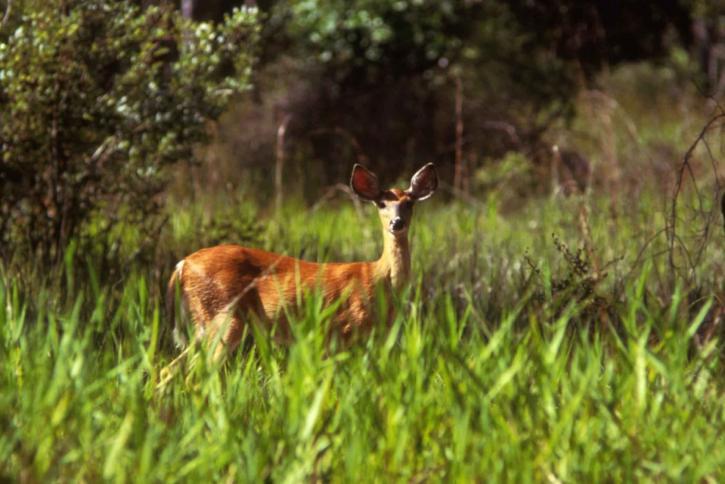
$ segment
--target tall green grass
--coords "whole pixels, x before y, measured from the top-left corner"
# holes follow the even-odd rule
[[[159,387],[162,371],[176,355],[167,342],[168,328],[161,307],[159,271],[166,277],[171,270],[132,265],[115,281],[96,273],[94,262],[76,253],[52,274],[3,272],[0,287],[0,478],[27,481],[309,481],[544,481],[557,482],[657,480],[719,482],[725,474],[725,373],[722,342],[716,337],[694,343],[695,335],[711,322],[723,285],[723,245],[711,244],[698,270],[697,295],[670,274],[665,259],[657,255],[666,245],[657,232],[663,221],[646,201],[612,218],[607,201],[569,199],[540,201],[511,216],[501,212],[492,199],[476,205],[434,202],[418,206],[412,233],[413,282],[396,301],[397,317],[391,329],[381,327],[352,346],[334,350],[324,343],[326,321],[318,299],[311,297],[294,321],[295,343],[283,348],[262,332],[250,336],[254,342],[221,365],[211,362],[202,347],[193,349],[168,384]],[[314,211],[290,205],[280,217],[266,220],[257,245],[314,260],[372,259],[380,248],[379,229],[370,206],[359,215],[346,199]],[[556,291],[556,281],[565,281],[572,270],[552,240],[552,232],[571,247],[590,244],[607,274],[589,297],[574,297],[576,287]],[[178,209],[165,248],[179,258],[192,248],[187,235],[196,222],[193,213]],[[583,202],[589,203],[590,242],[584,240],[578,214]],[[607,318],[590,308],[595,295],[605,302]],[[654,236],[644,254],[639,250]]]

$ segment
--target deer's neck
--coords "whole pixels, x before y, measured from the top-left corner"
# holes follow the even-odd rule
[[[397,237],[385,231],[383,252],[379,260],[375,262],[375,270],[376,278],[380,280],[385,279],[389,280],[393,288],[397,288],[404,284],[408,279],[410,272],[410,252],[407,234]]]

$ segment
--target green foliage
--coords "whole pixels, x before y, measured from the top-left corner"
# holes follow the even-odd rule
[[[171,220],[171,239],[176,250],[168,244],[166,248],[176,252],[177,257],[181,257],[192,247],[208,247],[224,243],[235,243],[255,246],[262,243],[263,225],[260,221],[258,211],[253,204],[245,203],[244,198],[249,197],[249,193],[243,194],[226,192],[221,194],[207,195],[205,206],[173,200],[170,204],[178,208]]]
[[[467,92],[483,90],[483,94],[493,94],[535,103],[539,110],[551,103],[568,99],[574,84],[574,65],[563,59],[552,57],[552,46],[524,27],[525,23],[505,2],[471,2],[427,0],[358,0],[353,2],[338,0],[306,0],[289,4],[280,2],[278,10],[289,11],[288,32],[298,50],[312,54],[334,80],[342,85],[372,83],[421,75],[435,87],[448,82],[451,68],[457,76],[464,70],[468,75]]]
[[[280,347],[265,332],[250,330],[250,344],[221,367],[211,363],[204,349],[194,348],[167,384],[158,387],[172,358],[160,297],[174,261],[202,245],[238,241],[320,262],[372,259],[380,249],[378,221],[369,205],[358,213],[346,197],[326,197],[312,208],[289,205],[265,220],[266,205],[254,206],[254,194],[197,193],[193,202],[179,200],[162,213],[170,219],[153,264],[129,263],[122,277],[105,270],[103,257],[64,242],[65,204],[92,194],[74,233],[121,240],[130,252],[142,245],[139,225],[117,223],[138,220],[164,182],[164,167],[193,155],[191,148],[205,137],[204,120],[216,118],[230,96],[246,87],[255,29],[251,11],[242,11],[222,25],[191,25],[165,9],[136,10],[109,2],[68,2],[62,15],[55,0],[23,12],[22,21],[0,36],[0,112],[3,159],[0,169],[3,251],[22,255],[20,242],[35,229],[61,235],[45,249],[41,238],[35,250],[63,249],[61,260],[50,270],[31,259],[21,273],[0,264],[0,481],[366,481],[561,481],[652,481],[719,482],[725,480],[725,378],[722,316],[725,258],[719,230],[704,231],[712,242],[700,246],[692,278],[679,278],[668,263],[661,181],[647,191],[644,143],[661,139],[685,148],[701,126],[696,108],[654,109],[645,96],[634,96],[655,123],[626,123],[626,133],[606,132],[592,115],[579,121],[603,143],[592,156],[619,155],[639,181],[631,192],[622,182],[609,192],[530,200],[529,185],[551,183],[516,153],[471,176],[485,195],[452,202],[437,198],[417,207],[411,234],[413,283],[393,302],[398,314],[391,329],[379,324],[373,334],[346,348],[328,348],[324,340],[330,315],[313,294],[292,321],[295,343]],[[349,59],[355,65],[380,66],[407,30],[390,27],[402,17],[436,30],[450,20],[444,3],[412,1],[393,3],[354,1],[361,7],[348,13],[340,2],[299,2],[299,26],[318,30],[334,17],[341,39],[320,36],[319,49],[334,43],[327,66],[344,58],[359,39],[379,50]],[[547,48],[533,46],[537,37],[513,24],[510,35],[483,18],[476,37],[492,41],[459,53],[481,73],[490,69],[491,90],[502,98],[538,78],[530,74],[546,63]],[[434,46],[435,55],[448,55],[458,47],[425,31],[415,66],[427,69],[426,42]],[[483,117],[499,110],[472,90],[475,79],[462,72],[466,94],[481,102]],[[528,51],[534,60],[522,84],[506,85],[526,62]],[[699,191],[683,190],[682,203],[698,205]],[[552,72],[563,66],[554,58]]]
[[[377,172],[394,177],[413,168],[415,164],[433,159],[452,166],[457,85],[461,85],[462,119],[465,129],[465,158],[476,158],[479,152],[496,157],[510,150],[528,150],[553,121],[573,113],[572,93],[576,88],[577,63],[554,56],[551,43],[543,42],[525,26],[517,11],[506,2],[415,0],[386,1],[382,0],[306,0],[297,2],[268,2],[264,34],[264,67],[275,73],[274,78],[259,85],[262,97],[280,86],[279,68],[292,73],[295,82],[284,89],[284,108],[292,117],[288,159],[302,158],[308,166],[320,160],[327,183],[340,177],[335,167],[348,164],[353,156],[366,155]],[[513,136],[489,125],[508,125]],[[309,80],[308,88],[299,87],[299,78]],[[248,122],[258,123],[258,116]]]
[[[57,257],[70,240],[90,230],[98,240],[121,222],[139,225],[147,230],[158,223],[159,202],[156,195],[164,188],[167,176],[164,168],[179,161],[193,159],[193,146],[206,140],[206,121],[217,119],[232,96],[248,88],[256,39],[256,10],[248,9],[235,10],[222,24],[192,23],[170,8],[155,7],[141,9],[129,3],[104,0],[70,1],[24,2],[7,39],[0,43],[0,143],[3,149],[0,170],[0,242],[4,246],[28,244],[32,252],[47,258]]]
[[[461,32],[455,31],[463,27],[465,13],[472,9],[458,2],[425,0],[416,1],[400,0],[392,2],[383,0],[360,0],[353,2],[338,0],[307,0],[280,6],[290,12],[290,34],[316,52],[321,62],[335,65],[337,69],[369,63],[380,63],[393,70],[392,75],[404,69],[419,69],[426,66],[434,66],[443,57],[452,55],[460,43]],[[395,66],[396,62],[404,65]]]
[[[662,222],[650,214],[657,202],[644,197],[616,220],[607,215],[608,200],[592,199],[591,238],[598,255],[606,260],[621,256],[598,287],[613,300],[619,326],[609,325],[574,300],[568,305],[550,291],[534,306],[523,289],[528,268],[522,256],[527,247],[541,269],[540,280],[549,287],[579,264],[574,248],[581,237],[575,215],[580,199],[541,201],[506,217],[489,205],[440,204],[436,199],[417,208],[412,235],[414,284],[394,302],[399,315],[394,324],[346,349],[331,351],[323,343],[327,318],[314,297],[294,321],[296,342],[286,349],[259,332],[253,335],[254,343],[220,368],[210,363],[204,350],[194,349],[168,384],[157,389],[172,354],[162,344],[168,325],[158,310],[161,302],[152,269],[137,264],[123,281],[99,285],[93,259],[83,268],[70,262],[55,275],[33,274],[27,284],[7,274],[0,279],[0,474],[10,479],[45,480],[243,481],[461,481],[722,481],[725,458],[721,441],[725,425],[725,377],[722,340],[715,337],[698,344],[695,337],[712,322],[712,292],[723,285],[723,247],[706,254],[703,267],[704,306],[690,306],[685,287],[671,291],[665,259],[654,257],[665,244],[664,236],[655,239],[646,264],[640,263],[639,248]],[[311,211],[287,206],[277,229],[266,223],[261,245],[292,254],[304,248],[310,260],[353,260],[373,257],[381,244],[373,209],[366,206],[362,220],[346,199],[339,205]],[[181,239],[194,227],[185,223],[198,207],[175,207],[171,222]],[[557,249],[548,236],[554,231],[573,248]],[[66,277],[68,290],[59,292],[51,285],[58,276]]]

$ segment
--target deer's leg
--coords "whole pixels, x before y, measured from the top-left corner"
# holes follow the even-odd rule
[[[207,340],[213,347],[215,361],[219,361],[228,353],[234,351],[239,344],[243,334],[243,323],[241,318],[236,314],[226,311],[220,311],[213,319],[207,327]]]

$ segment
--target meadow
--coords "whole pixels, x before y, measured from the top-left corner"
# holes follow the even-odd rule
[[[351,347],[330,348],[323,339],[330,314],[312,294],[296,318],[294,344],[279,346],[264,331],[250,334],[251,343],[219,366],[208,358],[203,347],[194,349],[167,383],[158,385],[175,354],[160,297],[172,260],[161,269],[133,262],[113,284],[97,272],[92,258],[69,250],[63,263],[53,273],[4,271],[0,281],[0,473],[4,479],[27,481],[239,481],[243,482],[358,481],[652,481],[721,482],[725,465],[725,377],[722,342],[716,337],[704,337],[723,278],[723,244],[709,244],[697,269],[698,295],[686,290],[670,272],[661,228],[665,217],[656,196],[618,205],[606,196],[546,197],[506,215],[494,195],[479,202],[445,200],[445,188],[440,197],[418,205],[412,226],[413,282],[394,302],[398,313],[392,328],[379,327]],[[314,260],[362,260],[377,257],[381,242],[374,207],[356,207],[344,194],[312,209],[290,201],[279,216],[266,218],[249,234],[255,245]],[[187,251],[207,214],[235,212],[227,199],[208,197],[206,211],[198,203],[178,204],[172,213],[165,251]],[[240,221],[253,212],[248,203],[238,207]]]
[[[486,1],[237,1],[0,0],[0,482],[692,482],[725,483],[725,269],[724,124],[721,9],[715,2]],[[178,260],[201,248],[230,241],[319,262],[373,260],[381,253],[382,238],[375,208],[354,198],[346,187],[355,161],[377,171],[383,185],[405,187],[415,169],[436,162],[441,182],[436,195],[416,206],[411,229],[412,277],[397,295],[376,301],[380,315],[393,305],[395,317],[345,345],[327,337],[334,311],[313,291],[287,316],[293,332],[290,344],[279,344],[272,329],[249,325],[243,345],[224,360],[215,360],[206,345],[175,348],[164,298],[167,282]]]

